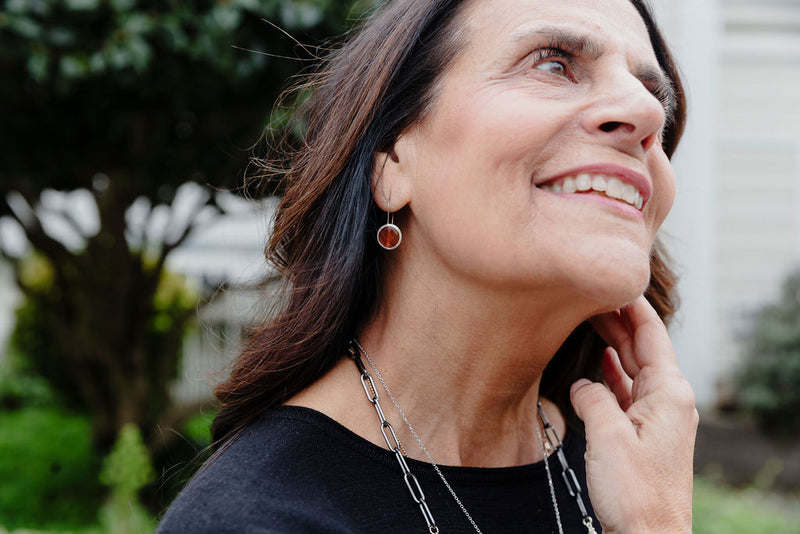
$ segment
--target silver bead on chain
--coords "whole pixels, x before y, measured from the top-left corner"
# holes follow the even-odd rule
[[[354,338],[348,352],[358,368],[363,388],[368,399],[375,409],[381,424],[381,432],[390,450],[394,453],[403,473],[404,480],[411,494],[413,500],[417,503],[426,522],[430,534],[439,534],[439,529],[425,500],[424,494],[416,477],[411,472],[403,454],[403,450],[395,431],[383,412],[379,402],[379,396],[373,380],[360,357],[360,353],[366,358],[393,404],[412,434],[431,465],[463,513],[478,534],[482,532],[448,482],[408,419],[369,355]],[[537,436],[541,444],[551,497],[559,534],[564,534],[548,457],[548,451],[555,451],[562,468],[562,477],[570,494],[574,498],[582,516],[582,523],[587,530],[587,534],[597,534],[593,526],[593,519],[588,513],[581,496],[582,489],[575,473],[568,465],[561,441],[545,414],[540,403],[537,404],[538,414],[545,432],[546,442],[543,438],[538,425],[536,425]]]

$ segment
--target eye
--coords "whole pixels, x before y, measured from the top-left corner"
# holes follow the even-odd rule
[[[573,55],[567,51],[557,48],[549,47],[535,50],[531,55],[533,63],[533,69],[549,73],[558,76],[564,77],[574,81],[571,65]]]
[[[563,76],[568,76],[568,69],[567,65],[560,61],[554,60],[548,60],[543,62],[539,63],[534,66],[535,69],[544,71]]]

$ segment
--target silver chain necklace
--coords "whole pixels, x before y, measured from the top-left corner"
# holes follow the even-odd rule
[[[379,393],[372,378],[361,359],[362,354],[367,360],[386,393],[438,476],[476,532],[483,534],[478,526],[443,474],[403,411],[378,369],[367,352],[354,337],[348,351],[359,371],[362,386],[369,401],[376,411],[381,426],[380,430],[388,447],[394,454],[403,474],[403,478],[412,498],[419,508],[428,528],[429,534],[439,534],[440,531],[429,508],[418,480],[411,471],[406,461],[403,448],[392,425],[387,419],[379,401]],[[549,488],[559,534],[564,534],[549,462],[549,455],[555,452],[562,468],[562,477],[570,494],[575,500],[582,517],[582,522],[589,534],[597,534],[593,526],[593,519],[588,513],[581,496],[582,489],[574,472],[568,465],[561,441],[538,402],[538,415],[545,432],[546,442],[536,424],[536,433],[542,448]]]

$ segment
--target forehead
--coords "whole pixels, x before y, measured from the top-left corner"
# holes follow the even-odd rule
[[[584,39],[587,43],[598,46],[597,53],[612,52],[621,52],[629,56],[632,60],[657,64],[644,21],[629,0],[473,0],[462,15],[467,38],[465,44],[471,53],[498,55],[498,49],[507,50],[539,35],[556,29]]]

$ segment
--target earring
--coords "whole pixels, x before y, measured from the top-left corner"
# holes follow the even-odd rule
[[[387,211],[387,222],[378,229],[377,236],[378,243],[384,250],[393,250],[397,248],[402,240],[402,233],[399,227],[393,223],[393,214]]]

